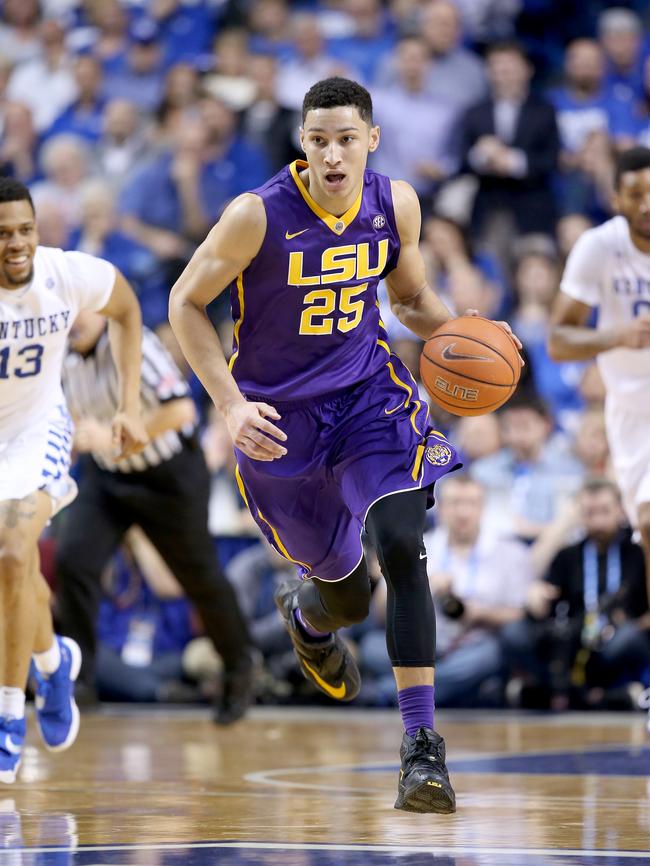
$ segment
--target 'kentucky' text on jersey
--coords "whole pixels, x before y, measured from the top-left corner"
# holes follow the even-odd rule
[[[361,192],[350,209],[339,218],[326,212],[313,200],[298,174],[308,164],[298,161],[285,168],[259,189],[253,190],[264,202],[267,220],[266,236],[256,257],[231,287],[231,302],[235,326],[231,371],[244,395],[279,401],[302,400],[342,389],[368,378],[386,364],[389,348],[377,301],[377,283],[396,267],[400,246],[392,202],[390,178],[366,169]]]

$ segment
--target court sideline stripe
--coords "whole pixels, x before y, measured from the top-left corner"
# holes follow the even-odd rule
[[[476,847],[386,845],[305,843],[239,842],[198,842],[193,843],[128,844],[104,846],[50,847],[36,848],[28,847],[5,849],[6,852],[21,852],[35,854],[64,853],[91,853],[137,851],[167,851],[180,850],[225,849],[274,850],[281,851],[333,851],[365,853],[463,854],[472,855],[517,856],[620,858],[630,859],[635,858],[650,860],[650,851],[591,850],[587,849],[504,848]]]

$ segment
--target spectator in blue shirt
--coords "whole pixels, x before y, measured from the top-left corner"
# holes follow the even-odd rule
[[[630,9],[615,7],[602,12],[598,20],[598,34],[607,59],[607,67],[605,85],[617,99],[630,103],[642,95],[642,24],[638,15]]]
[[[102,180],[93,179],[86,182],[81,192],[81,226],[71,234],[67,244],[68,249],[78,250],[107,260],[117,268],[134,288],[138,296],[145,324],[152,329],[167,319],[168,292],[169,287],[165,282],[165,273],[155,255],[147,248],[119,230],[114,195],[109,185]]]
[[[83,138],[92,144],[101,137],[103,121],[103,114],[106,103],[102,90],[103,82],[102,68],[100,62],[90,54],[82,54],[76,60],[74,66],[74,76],[78,91],[78,98],[62,113],[58,117],[43,136],[47,138],[64,133],[72,134]]]
[[[201,242],[228,202],[237,195],[262,183],[268,174],[266,156],[235,135],[235,116],[229,108],[215,99],[205,97],[201,104],[200,114],[190,113],[182,116],[174,128],[170,148],[138,171],[123,189],[120,204],[124,229],[163,260],[170,262],[188,259],[195,244]]]
[[[152,19],[140,18],[134,22],[130,30],[131,43],[121,69],[106,78],[103,92],[107,99],[128,99],[144,112],[151,113],[159,106],[162,96],[164,75],[163,71],[162,56],[158,27]]]
[[[216,31],[217,19],[216,5],[208,0],[195,0],[191,2],[184,0],[167,0],[163,3],[149,3],[148,13],[156,19],[160,28],[164,62],[166,67],[182,62],[192,61],[196,58],[209,52]]]
[[[565,57],[564,81],[562,85],[550,91],[549,99],[556,109],[561,148],[556,187],[562,214],[580,212],[598,216],[597,197],[591,165],[592,142],[595,135],[609,135],[622,108],[628,114],[630,110],[630,104],[620,100],[604,87],[605,61],[602,49],[596,41],[582,38],[569,43]]]
[[[334,57],[359,70],[364,81],[374,82],[380,67],[394,48],[397,34],[394,24],[379,0],[346,0],[341,6],[343,12],[350,17],[354,31],[348,36],[331,39],[328,43],[328,52]]]

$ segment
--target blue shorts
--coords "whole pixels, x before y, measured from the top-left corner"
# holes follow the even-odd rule
[[[461,466],[455,449],[442,434],[430,428],[427,404],[418,398],[418,390],[410,372],[395,355],[373,377],[347,389],[307,402],[277,403],[265,398],[282,416],[275,424],[287,434],[287,455],[271,462],[254,461],[236,448],[239,487],[253,516],[272,546],[299,567],[303,576],[335,581],[347,577],[359,564],[363,555],[361,536],[368,511],[375,502],[390,494],[431,487],[438,478]]]

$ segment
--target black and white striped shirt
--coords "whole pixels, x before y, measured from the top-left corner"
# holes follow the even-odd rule
[[[63,368],[63,388],[71,415],[75,418],[92,417],[103,423],[110,424],[117,409],[119,398],[118,376],[111,353],[108,332],[104,331],[93,350],[85,356],[71,350],[66,357]],[[143,413],[149,411],[170,400],[190,396],[189,387],[171,356],[153,332],[143,326],[142,355],[142,369],[140,395]],[[103,454],[92,454],[94,460],[103,469],[122,472],[142,471],[159,465],[181,451],[184,439],[194,434],[195,424],[178,431],[171,430],[164,432],[148,443],[144,450],[137,455],[118,462],[111,461]]]

